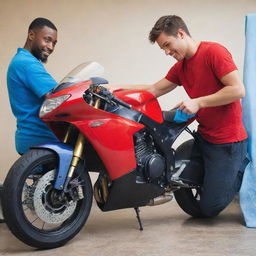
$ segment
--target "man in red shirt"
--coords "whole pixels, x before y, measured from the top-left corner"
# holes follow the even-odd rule
[[[245,94],[244,86],[239,77],[238,72],[231,55],[228,50],[219,44],[210,42],[199,42],[192,39],[185,23],[180,17],[173,15],[161,17],[156,23],[150,32],[149,39],[151,43],[157,43],[164,52],[177,60],[177,62],[169,71],[166,77],[152,85],[148,86],[137,86],[137,88],[146,89],[158,97],[167,93],[173,90],[178,86],[183,86],[190,98],[190,99],[180,102],[176,107],[188,114],[196,114],[196,119],[199,124],[195,142],[204,164],[205,171],[204,182],[200,196],[199,207],[202,215],[211,217],[215,216],[229,204],[240,187],[241,181],[241,176],[240,167],[246,156],[246,141],[247,135],[242,122],[242,112],[240,100]]]

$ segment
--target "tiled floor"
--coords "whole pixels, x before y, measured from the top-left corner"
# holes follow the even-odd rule
[[[16,239],[10,232],[5,224],[0,224],[0,255],[34,255],[38,256],[45,255],[67,255],[110,256],[114,255],[123,256],[134,256],[145,255],[149,256],[198,255],[217,255],[221,256],[226,255],[252,256],[256,255],[256,230],[246,228],[243,223],[238,203],[232,203],[221,215],[214,219],[193,219],[181,211],[175,201],[163,205],[152,207],[147,207],[141,208],[141,216],[144,227],[144,231],[139,231],[134,211],[133,209],[128,209],[104,213],[99,210],[96,205],[93,206],[90,217],[81,232],[72,240],[63,247],[51,250],[42,251],[36,250],[27,246]]]

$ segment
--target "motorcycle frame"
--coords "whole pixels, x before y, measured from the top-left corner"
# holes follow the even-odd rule
[[[47,98],[57,97],[63,95],[71,95],[68,99],[58,107],[49,113],[43,116],[42,119],[52,130],[63,143],[50,143],[36,146],[36,148],[47,148],[57,153],[59,157],[60,163],[55,182],[54,187],[59,190],[63,189],[66,190],[68,183],[79,160],[86,156],[85,152],[86,148],[85,143],[89,143],[95,151],[98,157],[102,162],[101,168],[98,172],[102,171],[106,173],[112,182],[119,179],[135,170],[137,165],[134,149],[134,134],[144,129],[152,136],[157,146],[166,159],[167,169],[169,172],[167,179],[171,179],[171,172],[174,168],[175,162],[174,155],[171,146],[180,133],[185,129],[187,125],[176,125],[176,131],[172,130],[169,123],[164,122],[161,109],[157,100],[151,93],[137,90],[131,91],[118,91],[114,93],[116,97],[129,104],[132,105],[132,109],[128,110],[121,107],[111,113],[103,110],[99,108],[101,103],[99,99],[90,106],[85,100],[83,95],[96,80],[92,79],[89,81],[81,82],[55,92]],[[75,128],[78,132],[77,138],[72,147],[68,145],[72,131]]]

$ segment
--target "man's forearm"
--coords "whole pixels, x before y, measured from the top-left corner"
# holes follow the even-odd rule
[[[148,87],[150,88],[146,89],[157,97],[159,97],[173,90],[177,87],[177,85],[172,83],[164,78],[159,81]]]
[[[112,90],[120,89],[131,90],[149,90],[151,86],[152,85],[141,85],[143,84],[137,85],[113,85],[107,84],[103,86],[105,87]]]
[[[201,108],[218,106],[225,105],[233,102],[245,96],[245,91],[243,87],[239,86],[226,86],[214,94],[213,94],[206,96],[200,97],[196,99],[200,107]]]
[[[223,88],[215,93],[210,95],[183,101],[176,105],[176,106],[184,112],[188,114],[193,114],[197,113],[199,109],[208,107],[212,107],[224,105],[228,104],[243,97],[244,95],[244,88],[241,86],[226,86]]]
[[[159,81],[151,85],[141,85],[143,84],[137,85],[121,85],[123,86],[117,85],[107,85],[104,87],[111,89],[109,90],[119,89],[136,90],[146,90],[148,91],[157,97],[161,96],[171,91],[177,87],[177,85],[172,83],[166,79],[164,78]]]

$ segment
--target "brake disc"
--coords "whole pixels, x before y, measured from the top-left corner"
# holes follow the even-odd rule
[[[48,172],[45,174],[39,179],[35,189],[33,198],[34,208],[37,215],[41,220],[47,223],[54,224],[62,223],[63,222],[67,219],[74,213],[77,204],[78,203],[71,200],[70,201],[66,200],[67,201],[60,206],[62,207],[55,208],[48,202],[49,198],[47,195],[52,188],[52,181],[54,180],[55,176],[55,170],[51,170],[53,171]]]
[[[22,203],[32,211],[34,211],[33,199],[34,189],[35,191],[35,186],[31,185],[29,185],[25,183],[25,186],[24,184],[22,195],[23,193],[23,201]]]

